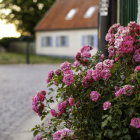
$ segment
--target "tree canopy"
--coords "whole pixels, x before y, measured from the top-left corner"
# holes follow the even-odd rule
[[[23,35],[33,35],[34,33],[34,28],[39,21],[43,16],[49,9],[55,1],[56,0],[2,0],[0,3],[0,19],[2,19],[6,20],[7,23],[11,23],[15,24],[17,31],[21,33]]]

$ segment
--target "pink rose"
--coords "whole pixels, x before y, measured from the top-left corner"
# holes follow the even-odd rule
[[[42,139],[41,135],[37,135],[37,137],[33,140],[42,140]]]
[[[59,69],[58,68],[55,72],[56,75],[59,76],[61,75],[61,70]]]
[[[108,110],[111,106],[111,103],[109,101],[105,101],[107,102],[104,102],[103,106],[104,110]]]
[[[132,118],[131,121],[130,125],[133,127],[138,128],[140,128],[140,118]]]
[[[124,86],[123,87],[123,88],[125,91],[124,95],[125,93],[127,96],[131,96],[132,95],[134,91],[133,92],[134,86],[130,85],[126,85]]]
[[[72,98],[69,98],[69,105],[72,106],[75,104],[74,98],[70,97]]]
[[[40,92],[37,94],[37,96],[38,100],[42,102],[44,101],[45,97],[45,95]]]
[[[74,63],[75,68],[76,67],[79,67],[80,66],[80,62],[76,60]]]
[[[100,63],[96,64],[96,70],[98,71],[102,71],[103,69],[103,63],[102,62],[98,62]]]
[[[140,62],[140,49],[137,49],[134,54],[133,57],[136,62]]]
[[[92,73],[92,78],[96,81],[101,79],[101,75],[100,71],[96,70],[93,70]]]
[[[98,100],[101,95],[96,91],[92,91],[90,95],[91,100],[97,102],[95,101],[99,101]]]
[[[101,54],[100,57],[103,61],[105,57],[104,54]]]
[[[125,92],[126,91],[122,88],[120,88],[115,94],[116,97],[123,95]]]
[[[48,83],[49,83],[53,76],[54,72],[52,70],[48,73],[48,77],[46,81]]]
[[[51,109],[51,114],[53,117],[57,117],[57,115],[58,115],[54,109]]]
[[[134,39],[130,36],[126,36],[123,38],[122,49],[123,53],[127,53],[125,54],[130,53],[133,51],[133,45]]]
[[[110,70],[106,69],[105,69],[101,71],[101,76],[104,80],[108,80],[110,78],[111,74]]]
[[[74,84],[74,78],[73,73],[69,73],[71,74],[64,74],[63,81],[66,85],[70,85]]]
[[[140,65],[138,66],[136,66],[135,71],[136,72],[140,71]]]
[[[81,50],[81,53],[88,52],[93,49],[91,45],[90,47],[89,45],[87,46],[83,46]]]
[[[65,100],[63,103],[62,101],[59,105],[58,103],[58,110],[63,113],[66,111],[66,107],[67,103]]]
[[[91,53],[89,52],[83,52],[82,55],[82,57],[85,57],[90,58],[91,57]]]
[[[113,66],[114,60],[107,59],[103,61],[103,65],[104,69],[111,69]]]
[[[62,63],[61,66],[61,70],[64,71],[71,70],[71,63],[70,63],[66,61],[67,62]]]

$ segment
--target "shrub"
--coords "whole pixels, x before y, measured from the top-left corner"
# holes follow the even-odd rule
[[[118,24],[113,25],[109,30],[106,36],[106,40],[109,42],[108,46],[109,56],[104,58],[104,55],[99,53],[93,57],[91,54],[92,46],[84,46],[76,55],[76,60],[73,65],[68,62],[64,62],[59,69],[55,71],[51,71],[48,75],[47,81],[48,85],[47,93],[44,91],[39,92],[36,96],[33,97],[32,103],[32,107],[35,112],[40,116],[42,120],[47,117],[50,112],[52,117],[47,124],[36,125],[32,130],[34,132],[34,136],[39,133],[39,140],[45,138],[57,140],[67,139],[82,140],[99,140],[112,139],[129,140],[131,139],[136,140],[140,139],[140,86],[139,88],[140,82],[140,26],[134,22],[130,22],[127,27],[123,27]],[[51,108],[50,104],[54,102],[58,101],[58,108]],[[55,88],[57,93],[55,97],[51,94],[55,92]]]
[[[19,38],[11,37],[5,37],[0,40],[0,45],[1,45],[6,49],[8,50],[11,42],[15,41],[19,41],[20,39]]]

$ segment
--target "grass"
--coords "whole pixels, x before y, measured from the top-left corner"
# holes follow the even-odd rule
[[[5,53],[0,52],[0,64],[26,64],[26,54],[12,53],[7,52]],[[31,54],[30,57],[30,63],[33,64],[59,64],[65,62],[63,61],[68,61],[72,63],[74,61],[73,59],[63,58],[54,57],[44,56],[39,56]]]

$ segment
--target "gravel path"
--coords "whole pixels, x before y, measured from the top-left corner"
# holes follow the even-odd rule
[[[0,140],[12,140],[17,134],[22,125],[23,125],[30,121],[36,114],[32,111],[31,106],[31,100],[34,95],[40,90],[42,90],[46,88],[46,83],[45,81],[49,71],[52,70],[59,68],[59,65],[0,65]],[[18,137],[19,140],[22,140],[20,139],[22,138]]]

